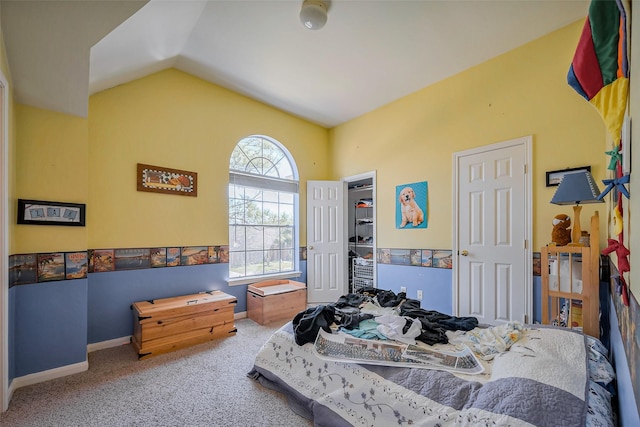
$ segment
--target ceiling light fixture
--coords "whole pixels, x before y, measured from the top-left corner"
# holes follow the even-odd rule
[[[327,20],[327,6],[323,1],[315,0],[304,0],[300,13],[300,20],[305,27],[311,30],[317,30],[322,28],[325,24]]]

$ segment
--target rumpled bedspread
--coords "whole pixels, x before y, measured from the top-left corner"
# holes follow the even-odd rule
[[[553,328],[526,327],[520,339],[512,345],[509,351],[496,355],[491,364],[490,377],[476,380],[469,376],[457,376],[450,372],[426,369],[416,369],[327,361],[314,355],[312,342],[299,347],[295,342],[290,322],[274,334],[257,355],[254,367],[250,375],[266,386],[284,392],[288,397],[292,408],[301,415],[314,420],[315,426],[337,427],[342,426],[472,426],[485,425],[508,426],[570,426],[581,427],[586,424],[587,396],[589,389],[587,347],[584,335],[575,332]]]

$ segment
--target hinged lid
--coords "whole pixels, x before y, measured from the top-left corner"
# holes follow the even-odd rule
[[[259,282],[248,286],[248,291],[261,296],[265,296],[282,293],[296,291],[307,288],[304,283],[288,280],[269,280],[267,281]]]
[[[164,317],[171,313],[178,313],[182,311],[187,311],[190,313],[196,313],[202,311],[213,310],[231,305],[235,305],[237,301],[236,297],[225,293],[221,291],[211,291],[200,293],[173,297],[153,300],[136,302],[132,304],[132,308],[140,320],[147,319],[151,319],[155,316],[161,315]]]

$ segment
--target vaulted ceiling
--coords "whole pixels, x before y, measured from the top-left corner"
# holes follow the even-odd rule
[[[85,117],[87,115],[89,95],[170,67],[176,68],[326,127],[333,127],[494,57],[585,17],[588,11],[588,0],[328,0],[328,22],[318,31],[307,30],[300,22],[298,14],[303,0],[244,0],[56,1],[0,0],[0,16],[16,102]]]

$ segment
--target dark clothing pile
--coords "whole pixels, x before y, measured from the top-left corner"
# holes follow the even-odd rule
[[[445,332],[449,330],[454,331],[459,330],[468,331],[473,329],[478,326],[478,320],[474,317],[457,317],[445,314],[432,310],[425,310],[420,307],[420,301],[409,299],[400,305],[400,316],[405,316],[419,319],[422,324],[422,333],[416,339],[430,345],[437,343],[448,343],[448,339]]]
[[[340,297],[336,303],[331,304],[335,309],[335,322],[338,327],[343,327],[347,329],[357,329],[361,321],[375,317],[370,314],[365,314],[360,312],[360,305],[367,301],[367,297],[361,294],[357,294],[351,293]]]
[[[314,342],[321,328],[330,334],[332,324],[352,330],[357,328],[361,321],[375,317],[374,315],[360,312],[360,306],[369,301],[375,301],[382,307],[398,307],[400,316],[418,319],[422,324],[421,333],[416,339],[430,345],[438,343],[449,343],[445,332],[458,330],[469,331],[478,326],[478,320],[474,317],[457,317],[431,310],[421,309],[419,300],[407,299],[404,292],[396,294],[392,291],[373,288],[365,288],[356,293],[352,293],[341,296],[335,303],[313,307],[297,314],[292,321],[296,344],[301,345],[310,342]],[[411,326],[411,322],[407,322],[404,333]]]
[[[298,345],[303,345],[309,342],[314,342],[321,328],[325,331],[331,334],[331,326],[334,322],[335,314],[335,310],[333,306],[323,305],[309,308],[304,311],[297,314],[294,318],[292,322],[294,330],[295,340]]]
[[[395,307],[402,303],[406,297],[406,293],[402,292],[397,295],[392,291],[384,290],[379,290],[376,295],[378,303],[381,307]]]

